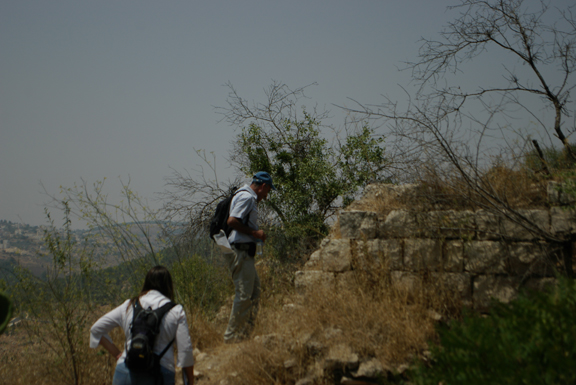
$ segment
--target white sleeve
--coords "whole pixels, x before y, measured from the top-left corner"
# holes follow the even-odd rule
[[[104,337],[111,341],[112,341],[108,333],[116,327],[122,327],[122,317],[125,313],[130,300],[126,300],[124,303],[106,314],[96,321],[90,330],[90,348],[97,348],[102,337]]]
[[[237,218],[243,221],[248,214],[254,209],[253,204],[254,199],[248,191],[243,191],[237,195],[234,199],[231,205],[229,216]]]
[[[193,348],[189,333],[186,315],[182,307],[181,308],[180,313],[178,319],[176,334],[176,341],[178,353],[177,361],[177,365],[182,368],[192,366],[194,365]]]

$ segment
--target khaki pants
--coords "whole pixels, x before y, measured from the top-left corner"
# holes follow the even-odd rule
[[[247,251],[237,249],[233,247],[234,253],[229,253],[224,255],[235,286],[235,296],[228,326],[224,336],[224,340],[230,342],[236,340],[240,340],[247,337],[253,329],[259,307],[260,289],[260,281],[255,268],[254,257],[250,257]]]

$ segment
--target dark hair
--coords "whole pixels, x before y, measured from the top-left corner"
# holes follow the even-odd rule
[[[151,290],[157,290],[172,301],[174,301],[174,295],[173,284],[171,276],[169,271],[166,267],[158,265],[150,269],[147,274],[141,291],[138,296],[139,297],[132,298],[130,304],[132,304],[140,297],[146,294]]]

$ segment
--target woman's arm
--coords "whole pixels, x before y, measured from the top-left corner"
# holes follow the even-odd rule
[[[193,385],[194,383],[194,369],[193,371],[194,365],[182,368],[186,376],[188,381],[187,384],[189,385]]]
[[[96,321],[92,326],[90,330],[90,348],[96,348],[101,345],[114,356],[117,357],[119,350],[112,342],[112,340],[108,337],[108,333],[116,327],[122,327],[122,319],[126,312],[129,301],[125,301],[123,304],[107,313]]]
[[[103,346],[116,360],[118,360],[122,354],[122,353],[116,345],[110,341],[105,337],[102,337],[100,340],[99,345]]]

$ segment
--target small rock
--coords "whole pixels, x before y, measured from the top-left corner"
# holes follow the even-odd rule
[[[310,355],[315,356],[322,354],[326,347],[325,345],[315,340],[308,340],[305,345],[307,350]]]
[[[286,360],[283,365],[285,369],[290,369],[296,367],[298,363],[295,359],[288,359],[290,360]]]
[[[397,366],[396,372],[399,374],[403,374],[408,368],[409,370],[409,365],[405,364],[404,364]]]
[[[433,310],[428,310],[427,313],[430,318],[436,321],[441,321],[442,319],[442,315],[437,312]]]
[[[384,373],[385,369],[380,361],[374,358],[373,359],[361,363],[357,371],[352,375],[355,377],[364,377],[375,378]]]
[[[260,336],[255,336],[254,341],[259,343],[261,344],[268,349],[271,349],[283,343],[283,337],[277,333],[273,333],[271,334]]]
[[[294,304],[290,303],[291,304],[285,304],[283,307],[283,311],[285,312],[289,312],[291,313],[295,311],[300,307]]]
[[[336,337],[343,335],[341,334],[343,333],[341,329],[331,328],[327,328],[324,332],[324,337],[327,339],[332,339]]]
[[[353,370],[358,368],[359,362],[359,358],[357,354],[353,352],[352,348],[348,345],[344,344],[341,344],[330,347],[327,357],[325,361],[325,368],[343,367],[349,370]]]

